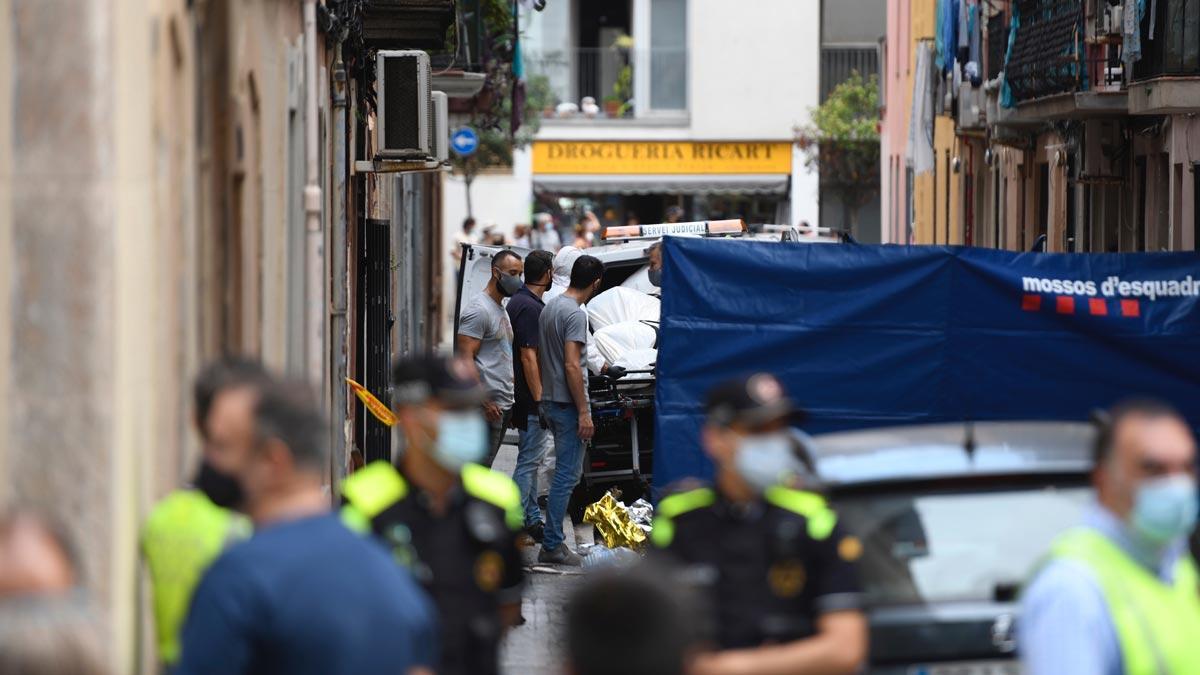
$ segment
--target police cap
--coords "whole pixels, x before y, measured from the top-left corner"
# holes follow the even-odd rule
[[[486,398],[486,392],[471,373],[468,365],[457,359],[431,355],[402,358],[393,369],[393,385],[392,402],[393,406],[416,405],[432,400],[451,408],[471,408],[481,405]]]
[[[719,384],[710,390],[705,407],[709,424],[725,427],[735,424],[752,429],[782,420],[795,424],[803,420],[804,414],[787,396],[777,378],[767,373],[757,373]]]

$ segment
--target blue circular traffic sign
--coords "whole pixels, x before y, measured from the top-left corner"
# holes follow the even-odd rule
[[[451,137],[451,146],[455,153],[461,156],[468,156],[472,154],[477,150],[479,143],[479,138],[475,131],[469,127],[463,127],[456,130]]]

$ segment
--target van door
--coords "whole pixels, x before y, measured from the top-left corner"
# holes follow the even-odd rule
[[[458,275],[458,284],[454,320],[454,332],[457,336],[460,317],[466,301],[483,291],[489,282],[491,275],[491,266],[494,255],[503,250],[511,250],[523,259],[531,250],[519,247],[472,244],[463,244]]]

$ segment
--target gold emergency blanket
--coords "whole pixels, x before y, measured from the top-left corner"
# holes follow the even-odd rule
[[[592,524],[602,537],[606,547],[613,549],[620,547],[628,547],[638,551],[642,548],[647,537],[645,532],[631,517],[625,506],[617,501],[610,493],[606,493],[603,497],[585,508],[583,521]]]

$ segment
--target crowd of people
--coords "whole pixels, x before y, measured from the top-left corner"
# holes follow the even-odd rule
[[[503,230],[493,222],[479,227],[475,217],[464,218],[461,231],[456,236],[455,247],[450,254],[457,264],[460,259],[462,244],[477,244],[499,246],[510,246],[530,250],[543,250],[554,254],[565,246],[586,249],[599,244],[605,227],[601,219],[592,210],[587,210],[570,225],[566,239],[552,215],[544,212],[536,214],[532,225],[521,223],[514,225],[511,236],[506,236]],[[683,219],[685,212],[681,206],[671,206],[666,209],[663,223],[677,223]],[[639,219],[633,212],[627,213],[623,221],[618,221],[615,213],[611,210],[604,215],[610,224],[621,222],[626,225],[639,225]]]
[[[203,450],[191,484],[163,498],[144,525],[140,544],[150,579],[161,672],[177,675],[264,673],[497,674],[505,632],[522,624],[522,597],[528,575],[522,549],[538,543],[541,565],[581,566],[581,556],[568,544],[563,521],[594,428],[588,396],[587,305],[600,287],[604,266],[594,256],[565,250],[495,254],[488,286],[463,311],[454,356],[421,355],[402,359],[393,369],[394,460],[370,463],[349,474],[334,497],[327,493],[327,424],[307,385],[278,376],[250,359],[225,359],[202,371],[194,386],[195,425]],[[858,673],[868,659],[869,627],[857,566],[865,548],[814,486],[804,451],[791,431],[803,415],[773,375],[757,373],[714,386],[706,399],[701,445],[716,469],[712,483],[666,486],[657,507],[648,551],[641,566],[595,574],[573,594],[565,611],[563,672],[578,675]],[[1162,402],[1132,401],[1109,410],[1094,446],[1094,501],[1083,524],[1059,537],[1024,591],[1017,643],[1027,673],[1200,673],[1200,575],[1186,541],[1197,520],[1196,441],[1181,415]],[[19,511],[0,520],[0,674],[101,675],[107,672],[106,640],[82,587],[73,547],[50,520]],[[512,477],[490,468],[506,431],[518,428],[517,463]],[[544,505],[539,501],[539,471],[548,455],[555,457]]]

